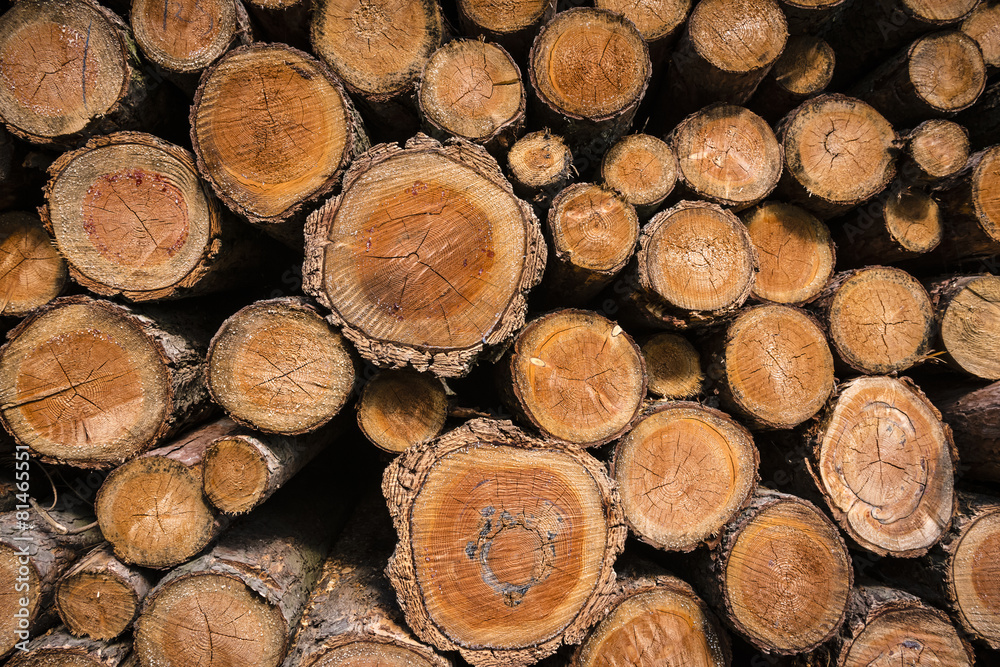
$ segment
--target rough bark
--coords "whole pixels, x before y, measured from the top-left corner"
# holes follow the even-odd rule
[[[630,134],[614,144],[604,155],[601,165],[601,176],[605,186],[620,193],[628,203],[635,207],[637,214],[643,219],[649,218],[672,192],[676,183],[678,170],[677,159],[671,147],[662,140],[647,134]]]
[[[131,652],[131,641],[125,640],[111,643],[75,637],[62,626],[34,639],[27,645],[27,650],[23,652],[19,651],[7,664],[13,667],[136,667],[137,665]]]
[[[944,420],[953,431],[956,448],[959,452],[961,464],[960,468],[964,477],[991,482],[1000,482],[1000,382],[985,386],[971,385],[964,380],[958,383],[942,384],[931,387],[930,399],[941,412]]]
[[[66,262],[59,254],[37,215],[23,212],[12,211],[0,214],[0,296],[0,315],[22,317],[53,300],[63,291],[67,280]]]
[[[660,333],[650,337],[640,346],[646,367],[649,393],[662,398],[676,400],[693,398],[702,392],[705,382],[705,375],[701,366],[701,358],[697,349],[685,338],[677,334],[669,333]]]
[[[527,134],[516,142],[508,152],[507,163],[511,183],[516,194],[541,206],[547,206],[553,197],[565,187],[572,178],[573,172],[573,155],[562,136],[552,134],[548,129]]]
[[[357,422],[363,433],[374,445],[387,452],[398,453],[413,445],[425,442],[437,436],[444,426],[448,413],[448,400],[444,384],[435,377],[410,370],[398,370],[388,369],[379,372],[365,384],[357,404]]]
[[[785,49],[755,93],[748,106],[770,123],[777,121],[807,99],[824,91],[830,83],[835,69],[836,59],[833,50],[825,40],[808,33],[789,37]],[[834,0],[842,6],[846,0]]]
[[[954,276],[928,282],[927,286],[933,300],[939,344],[946,353],[945,358],[951,366],[973,376],[987,380],[1000,380],[1000,349],[995,332],[1000,320],[1000,278],[989,274],[967,276]]]
[[[878,197],[853,211],[835,224],[833,237],[844,265],[856,267],[886,263],[894,263],[925,256],[939,245],[944,235],[945,225],[938,203],[921,188],[904,184],[898,180]]]

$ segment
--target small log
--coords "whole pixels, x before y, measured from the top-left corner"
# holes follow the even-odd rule
[[[931,119],[921,123],[905,136],[905,154],[906,160],[900,170],[901,176],[909,182],[919,184],[936,184],[956,175],[965,167],[970,155],[970,144],[967,130],[959,124],[943,119]]]
[[[552,256],[544,282],[551,298],[555,298],[566,304],[581,304],[593,298],[619,274],[633,254],[639,233],[639,221],[634,207],[616,193],[590,183],[573,183],[553,198],[545,224],[552,243]]]
[[[283,667],[303,667],[311,665],[378,665],[382,667],[450,667],[451,662],[436,653],[434,649],[418,641],[406,626],[395,594],[382,566],[391,556],[397,538],[382,497],[370,496],[362,501],[323,565],[322,576],[311,594],[293,645]]]
[[[137,43],[146,57],[161,68],[171,80],[187,91],[194,93],[200,73],[232,47],[249,44],[253,37],[245,4],[236,0],[131,0],[129,19]]]
[[[525,62],[532,43],[540,27],[550,21],[556,10],[556,0],[516,0],[506,3],[493,0],[458,0],[457,5],[462,33],[476,37],[482,37],[501,46],[519,62]]]
[[[109,643],[75,637],[62,626],[33,639],[27,646],[25,651],[19,651],[7,664],[13,667],[138,667],[131,652],[132,644],[127,640]]]
[[[419,83],[418,96],[420,110],[433,135],[440,139],[455,136],[483,145],[494,154],[506,154],[523,130],[526,104],[526,95],[519,68],[507,51],[496,45],[469,39],[456,39],[439,48],[426,63]]]
[[[834,225],[834,240],[846,264],[855,267],[885,263],[895,263],[924,256],[938,247],[944,235],[945,226],[938,202],[919,187],[905,185],[898,180],[880,196],[856,209]]]
[[[573,174],[573,155],[562,137],[545,130],[527,134],[516,142],[508,152],[507,161],[510,178],[515,194],[543,206],[548,205],[551,199],[567,185]]]
[[[0,17],[0,65],[4,72],[4,83],[0,90],[0,116],[15,136],[33,143],[64,148],[80,145],[90,136],[146,125],[150,89],[129,30],[119,17],[93,0],[29,0],[18,3]]]
[[[481,147],[462,141],[445,146],[420,134],[402,148],[388,144],[378,145],[353,163],[344,178],[342,193],[310,216],[307,231],[307,255],[303,266],[304,290],[333,312],[328,319],[339,326],[364,358],[380,366],[411,367],[443,377],[464,376],[484,349],[504,343],[523,325],[527,291],[540,280],[545,261],[545,246],[537,219],[529,204],[515,197],[495,160]]]
[[[314,6],[313,0],[243,0],[243,4],[267,37],[265,41],[285,43],[302,50],[310,51],[310,19]]]
[[[982,52],[987,69],[988,74],[992,75],[1000,69],[1000,5],[994,2],[980,2],[964,20],[959,28],[966,34],[976,40]]]
[[[871,106],[857,99],[838,94],[824,94],[808,100],[788,114],[777,126],[777,134],[783,146],[785,163],[779,193],[788,201],[805,207],[824,220],[851,209],[885,189],[895,176],[895,133],[891,125]]]
[[[626,202],[634,206],[638,215],[644,219],[650,217],[675,188],[678,170],[676,157],[670,146],[660,139],[647,134],[630,134],[616,142],[604,155],[601,165],[601,176],[605,186],[621,194]]]
[[[440,433],[448,415],[448,402],[444,384],[436,378],[407,369],[399,370],[386,369],[377,373],[365,384],[357,404],[357,421],[362,431],[371,442],[384,451],[398,453],[413,445],[429,441]]]
[[[163,447],[153,450],[118,467],[109,474],[97,493],[95,509],[103,536],[113,545],[115,555],[126,563],[157,569],[167,569],[188,561],[200,552],[222,532],[229,523],[227,516],[219,514],[203,497],[203,459],[205,452],[213,442],[234,432],[239,426],[225,418],[210,423]]]
[[[578,447],[534,440],[506,422],[474,420],[432,442],[407,450],[386,469],[382,486],[400,539],[387,570],[410,626],[419,637],[442,650],[459,650],[465,659],[478,667],[529,665],[555,652],[561,643],[578,643],[603,610],[614,583],[613,563],[624,545],[626,530],[617,492],[602,465]]]
[[[342,435],[343,425],[338,421],[307,434],[298,436],[269,435],[239,431],[228,434],[213,441],[204,453],[202,474],[204,495],[215,508],[229,515],[246,514],[263,503],[318,455]]]
[[[986,69],[982,53],[974,39],[959,31],[945,31],[931,34],[917,39],[903,52],[888,60],[853,87],[850,94],[866,101],[893,123],[907,126],[926,118],[950,116],[971,106],[985,89]]]
[[[640,348],[646,367],[649,393],[662,398],[676,400],[693,398],[701,393],[705,380],[705,375],[702,369],[700,356],[696,348],[684,337],[671,333],[662,333],[651,336]]]
[[[1000,345],[995,334],[1000,323],[1000,277],[985,274],[968,276],[955,276],[927,283],[933,301],[940,344],[946,354],[945,358],[951,366],[976,377],[988,380],[1000,380]]]
[[[591,311],[564,309],[533,319],[518,335],[508,359],[502,363],[500,383],[509,407],[535,428],[552,438],[582,446],[595,446],[607,443],[627,431],[638,416],[646,389],[645,366],[638,346],[617,324]]]
[[[975,662],[971,647],[958,633],[945,613],[926,604],[916,597],[900,590],[877,586],[860,586],[852,592],[847,618],[842,630],[823,651],[830,656],[831,663],[840,667],[861,667],[883,664],[919,664],[925,662],[925,657],[939,664],[960,667],[970,667]]]
[[[1000,252],[1000,207],[996,206],[1000,198],[1000,146],[994,146],[972,155],[962,172],[952,179],[936,194],[948,222],[948,232],[939,247],[938,257],[945,261],[953,261],[992,256]]]
[[[991,482],[1000,482],[1000,383],[996,382],[986,386],[971,385],[963,378],[961,382],[947,384],[939,383],[931,386],[930,399],[941,412],[944,420],[952,430],[961,461],[961,470],[964,477]]]
[[[531,49],[529,68],[530,81],[536,97],[538,119],[559,132],[571,145],[581,146],[593,140],[608,146],[629,130],[639,104],[645,95],[652,69],[648,46],[632,22],[620,15],[606,10],[578,7],[561,12],[542,28]]]
[[[714,615],[689,584],[671,575],[633,577],[621,579],[607,615],[587,636],[573,657],[572,667],[630,666],[639,667],[655,667],[665,665],[702,665],[706,667],[727,667],[732,663],[728,637]]]
[[[835,244],[826,225],[806,210],[794,205],[771,201],[760,204],[742,215],[751,241],[757,251],[760,266],[750,295],[760,300],[789,305],[802,305],[812,300],[824,287],[833,273],[836,260]]]
[[[849,0],[780,0],[780,6],[787,19],[789,33],[794,36],[805,35],[816,35],[825,33],[851,3]]]
[[[845,618],[853,577],[851,559],[839,531],[815,505],[795,496],[761,488],[746,509],[727,525],[710,559],[704,557],[699,561],[705,586],[701,589],[727,623],[762,652],[789,655],[812,650],[833,636],[840,628]]]
[[[67,280],[66,262],[59,254],[37,215],[23,212],[12,211],[0,214],[0,296],[0,315],[22,317],[53,300],[63,291]]]
[[[52,511],[46,512],[52,520],[73,532],[62,535],[36,511],[28,509],[22,497],[18,502],[21,509],[0,514],[0,606],[6,611],[0,618],[0,659],[14,650],[15,646],[42,632],[57,620],[53,600],[57,580],[79,555],[102,541],[101,532],[92,524],[93,516],[80,510]]]
[[[834,388],[834,371],[833,358],[822,330],[817,322],[804,311],[785,305],[771,304],[744,309],[709,345],[712,355],[709,365],[710,373],[725,407],[743,416],[748,424],[757,429],[789,429],[815,416],[825,404]]]
[[[759,265],[756,251],[742,222],[730,212],[712,203],[695,201],[683,201],[655,215],[642,229],[635,260],[629,273],[637,288],[628,294],[626,304],[642,322],[659,327],[683,329],[710,323],[734,312],[741,307],[751,292]]]
[[[619,486],[626,520],[632,532],[644,542],[666,551],[690,551],[717,538],[723,527],[748,503],[756,488],[759,457],[750,432],[722,412],[691,402],[660,402],[645,412],[634,428],[619,440],[612,457],[611,474]]]
[[[870,376],[856,378],[846,383],[809,434],[811,472],[833,515],[844,531],[861,547],[876,554],[907,558],[920,556],[939,541],[951,522],[955,509],[954,482],[954,447],[950,429],[942,423],[940,413],[909,379]]]
[[[79,560],[61,576],[56,587],[55,604],[60,617],[70,633],[99,641],[107,641],[118,637],[130,627],[137,616],[145,597],[153,587],[153,582],[148,573],[123,563],[115,557],[111,546],[105,543]]]
[[[394,141],[407,139],[417,131],[419,123],[412,97],[416,83],[428,59],[442,44],[445,31],[444,20],[439,3],[433,0],[378,0],[365,4],[331,0],[313,0],[311,31],[312,51],[332,69],[356,98],[375,132]]]
[[[282,297],[256,302],[239,310],[225,321],[211,341],[207,357],[207,385],[215,401],[237,422],[264,432],[295,435],[312,431],[329,422],[345,405],[354,386],[356,374],[350,347],[341,334],[328,324],[309,300],[301,297]]]
[[[835,68],[836,58],[833,50],[826,41],[811,34],[802,34],[789,37],[786,47],[748,104],[750,108],[771,123],[778,120],[807,99],[824,91],[830,84]],[[846,0],[834,0],[842,6]]]
[[[725,104],[715,104],[704,108],[688,117],[677,126],[668,139],[673,146],[678,160],[678,180],[688,193],[695,197],[739,210],[760,202],[777,186],[782,170],[782,149],[769,125],[759,116],[742,107]]]
[[[177,298],[232,288],[246,283],[264,262],[265,250],[257,236],[249,233],[224,210],[199,177],[192,153],[146,133],[126,132],[94,138],[78,150],[63,154],[49,169],[51,177],[45,189],[46,205],[40,210],[47,228],[52,230],[57,248],[68,264],[71,277],[82,286],[105,297],[120,296],[136,302]]]
[[[635,25],[642,37],[649,45],[654,65],[665,55],[666,48],[672,45],[680,33],[680,29],[688,17],[694,0],[652,0],[648,2],[633,2],[629,0],[595,0],[595,7],[621,14]]]
[[[43,461],[92,468],[108,468],[150,449],[183,428],[197,422],[211,409],[203,375],[207,337],[199,324],[170,311],[140,310],[81,296],[59,298],[28,317],[8,334],[8,341],[0,351],[0,417],[6,429]]]
[[[334,188],[348,163],[367,147],[367,139],[360,121],[338,78],[325,66],[310,55],[282,44],[258,44],[231,50],[204,72],[190,111],[190,134],[199,170],[227,206],[293,247],[301,243],[302,209]]]
[[[861,373],[886,374],[905,370],[926,358],[931,349],[934,332],[934,309],[926,289],[911,274],[894,267],[871,266],[862,269],[843,272],[835,275],[812,305],[827,329],[832,346],[843,363]]]

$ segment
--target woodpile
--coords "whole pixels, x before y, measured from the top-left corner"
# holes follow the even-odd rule
[[[550,667],[1000,665],[1000,2],[981,0],[20,0],[0,3],[0,665],[27,667],[362,667]]]

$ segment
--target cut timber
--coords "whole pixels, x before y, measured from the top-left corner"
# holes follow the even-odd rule
[[[1000,482],[1000,381],[984,387],[971,386],[963,379],[957,386],[937,385],[931,395],[932,402],[941,412],[945,421],[953,431],[956,447],[959,452],[963,476],[984,481]]]
[[[20,651],[6,664],[16,667],[136,667],[131,650],[131,642],[126,640],[110,643],[75,637],[63,627],[59,627],[41,636],[32,638],[25,651]]]
[[[659,213],[642,228],[636,258],[636,284],[639,288],[629,296],[641,319],[662,327],[683,329],[711,322],[734,312],[741,307],[751,292],[759,265],[757,255],[744,225],[734,214],[712,203],[696,201],[683,201]]]
[[[940,413],[910,380],[871,376],[855,378],[844,385],[810,435],[813,447],[811,471],[834,517],[848,535],[862,547],[881,556],[914,557],[922,555],[939,540],[950,524],[955,509],[952,435],[949,428],[941,422]]]
[[[545,130],[527,134],[516,142],[508,152],[507,161],[514,192],[519,196],[533,201],[541,205],[546,205],[556,193],[560,192],[573,177],[573,155],[562,137]]]
[[[742,215],[751,241],[757,251],[760,265],[751,293],[757,299],[790,305],[805,304],[819,294],[833,273],[836,259],[835,247],[827,226],[806,210],[794,205],[770,201],[761,204]]]
[[[202,472],[204,493],[209,502],[222,512],[232,515],[245,514],[263,503],[336,439],[342,432],[342,424],[334,423],[311,433],[299,436],[269,435],[239,431],[220,437],[210,444],[204,455]]]
[[[971,106],[985,89],[986,69],[981,51],[974,39],[959,31],[946,31],[931,34],[915,40],[905,52],[889,60],[853,87],[851,94],[866,101],[892,122],[907,126],[925,118],[951,115]]]
[[[264,246],[228,215],[199,176],[192,153],[147,133],[125,132],[94,138],[78,150],[63,154],[50,168],[51,178],[45,189],[46,205],[41,210],[46,226],[53,231],[56,245],[68,264],[71,277],[82,286],[103,296],[121,296],[134,302],[175,298],[243,285],[264,260]]]
[[[310,594],[320,575],[324,559],[349,510],[351,487],[344,475],[317,470],[304,481],[301,476],[229,532],[209,552],[170,571],[149,595],[136,625],[134,648],[142,664],[166,667],[189,667],[193,665],[243,665],[247,667],[277,667],[282,661]]]
[[[743,104],[748,100],[780,55],[787,41],[787,23],[780,7],[774,0],[700,0],[689,17],[684,34],[674,51],[667,72],[667,80],[661,100],[668,100],[674,110],[670,116],[686,115],[712,102]]]
[[[13,134],[28,141],[65,147],[79,144],[89,136],[129,128],[140,123],[141,106],[148,101],[147,83],[127,27],[115,14],[91,0],[30,0],[18,3],[0,17],[0,116]]]
[[[526,104],[526,95],[519,68],[507,52],[496,45],[469,39],[455,39],[434,52],[423,69],[418,92],[419,105],[423,116],[439,138],[455,136],[481,144],[494,153],[506,153],[523,129]]]
[[[769,194],[777,185],[782,172],[782,149],[769,125],[759,116],[742,107],[726,104],[714,104],[694,113],[679,124],[669,138],[678,158],[678,178],[681,184],[696,197],[738,210],[757,203]]]
[[[629,428],[638,415],[646,390],[645,366],[638,346],[617,324],[591,311],[567,309],[548,314],[531,321],[517,337],[509,360],[503,363],[501,385],[509,393],[510,407],[543,433],[558,440],[584,446],[596,446],[617,438]]]
[[[419,637],[443,650],[459,650],[464,658],[478,667],[522,666],[554,653],[561,643],[578,643],[603,610],[614,581],[613,562],[623,548],[626,532],[618,494],[601,464],[577,447],[534,440],[505,421],[474,420],[432,442],[407,450],[386,469],[382,486],[400,539],[387,570],[411,627]]]
[[[218,514],[203,496],[203,459],[206,449],[217,439],[230,434],[238,428],[230,419],[222,419],[210,423],[165,446],[147,453],[122,465],[110,473],[98,491],[95,508],[103,535],[113,545],[116,556],[126,563],[157,569],[171,568],[194,557],[222,532],[228,523],[227,517]]]
[[[679,34],[679,29],[687,18],[694,0],[654,0],[646,2],[634,2],[630,0],[595,0],[595,7],[618,13],[631,21],[636,27],[643,38],[650,46],[652,50],[662,46],[666,46]]]
[[[387,369],[379,372],[366,383],[357,404],[357,420],[360,428],[367,438],[379,448],[392,453],[402,452],[409,446],[425,442],[440,434],[448,414],[448,401],[443,383],[434,377],[407,369],[399,370]]]
[[[234,49],[204,72],[190,113],[191,137],[200,172],[211,184],[216,193],[230,208],[287,242],[301,241],[301,221],[293,218],[305,206],[333,189],[350,160],[368,146],[360,121],[338,80],[327,67],[308,54],[280,44],[256,45]]]
[[[367,664],[382,667],[450,667],[451,662],[440,656],[430,647],[418,641],[406,626],[395,593],[385,574],[383,565],[391,555],[397,538],[382,497],[371,495],[362,500],[324,563],[322,576],[311,595],[294,643],[283,667],[362,667]]]
[[[198,74],[233,46],[249,44],[252,37],[246,7],[238,0],[174,0],[168,3],[163,0],[131,0],[130,21],[136,41],[148,59],[179,80],[176,75],[185,76],[187,86],[191,91],[196,87]]]
[[[768,653],[793,654],[811,650],[830,638],[842,625],[850,595],[853,574],[850,556],[838,530],[819,509],[801,498],[760,488],[747,508],[727,525],[710,562],[705,592],[727,622],[759,649]]]
[[[872,107],[857,99],[837,94],[826,94],[809,99],[791,112],[778,124],[778,136],[783,145],[785,162],[781,186],[785,200],[808,208],[823,220],[844,212],[881,192],[895,176],[895,133],[891,125]]]
[[[809,34],[790,36],[785,49],[757,90],[749,106],[769,122],[775,122],[807,99],[822,92],[830,83],[834,72],[836,59],[832,48],[824,40]]]
[[[693,398],[701,392],[705,379],[698,350],[685,338],[674,333],[660,333],[649,338],[640,348],[646,365],[648,380],[648,390],[651,394],[667,399],[678,399]]]
[[[617,193],[590,183],[576,183],[567,187],[553,199],[547,218],[547,227],[552,244],[552,254],[545,280],[550,295],[560,298],[564,303],[583,303],[595,296],[623,269],[634,252],[639,233],[639,221],[635,209]]]
[[[803,35],[813,35],[825,33],[827,28],[832,24],[851,3],[849,0],[779,0],[781,8],[787,19],[789,33],[796,36]]]
[[[860,586],[852,592],[847,618],[841,632],[832,640],[828,650],[837,667],[867,667],[883,665],[945,665],[957,667],[972,667],[974,657],[971,648],[960,636],[945,613],[927,605],[914,596],[899,590],[877,586]]]
[[[939,253],[942,260],[951,261],[996,255],[1000,250],[1000,144],[971,155],[964,171],[947,183],[947,188],[936,193],[948,221],[948,232],[942,242]]]
[[[67,278],[66,262],[59,254],[37,215],[29,213],[12,211],[0,214],[0,315],[22,317],[53,300],[63,291]]]
[[[72,634],[98,640],[111,640],[125,632],[138,615],[142,602],[154,584],[149,574],[137,568],[126,565],[115,557],[111,546],[106,543],[75,563],[60,579],[56,588],[55,605],[63,622]]]
[[[601,165],[601,176],[606,186],[620,193],[628,203],[635,207],[638,214],[644,218],[650,217],[673,190],[676,183],[678,170],[676,157],[670,146],[660,139],[647,134],[632,134],[623,138],[612,146],[604,155]]]
[[[883,263],[893,263],[922,256],[934,250],[940,243],[944,235],[945,225],[938,202],[919,187],[906,185],[898,181],[871,202],[857,208],[835,227],[834,239],[842,257],[849,266],[861,266]]]
[[[964,127],[952,121],[941,119],[931,119],[921,123],[906,135],[905,153],[907,161],[900,171],[902,176],[910,181],[922,184],[934,184],[956,175],[965,167],[970,155],[970,145],[968,133]]]
[[[802,423],[817,414],[827,401],[834,387],[834,373],[833,358],[822,330],[815,320],[803,311],[789,306],[773,304],[745,309],[725,330],[720,339],[712,343],[715,378],[724,406],[742,415],[753,427],[769,429],[787,429]]]
[[[842,272],[834,276],[813,305],[828,330],[831,343],[840,360],[857,371],[869,374],[886,374],[904,370],[925,359],[931,348],[934,332],[934,311],[927,290],[911,275],[897,268],[874,266],[858,270]]]
[[[533,40],[541,26],[549,21],[556,11],[556,0],[458,0],[457,4],[463,33],[472,36],[485,38],[500,45],[509,52],[520,62],[525,61]]]
[[[1000,66],[1000,5],[993,2],[980,2],[961,24],[961,30],[966,34],[976,40],[982,52],[989,74],[995,73]]]
[[[0,619],[0,658],[14,650],[16,644],[39,634],[55,621],[55,609],[53,602],[57,580],[79,555],[102,541],[100,532],[95,525],[78,534],[61,535],[34,510],[0,513],[0,606],[6,611]],[[91,524],[93,517],[78,511],[71,512],[49,511],[50,517],[63,526],[74,531],[80,530]],[[25,609],[27,616],[14,615]],[[25,626],[19,623],[23,617]]]
[[[538,101],[538,119],[559,131],[571,144],[582,145],[593,140],[603,141],[606,147],[627,132],[648,86],[652,68],[647,45],[631,21],[618,14],[606,10],[577,7],[561,12],[542,28],[531,49],[529,69],[530,80]]]
[[[527,291],[540,280],[545,261],[545,246],[537,219],[528,203],[516,198],[494,159],[483,148],[460,140],[445,146],[421,134],[408,141],[405,149],[387,143],[375,147],[355,161],[344,177],[342,192],[309,217],[303,289],[333,311],[329,321],[343,325],[343,331],[364,358],[380,366],[410,366],[443,377],[464,376],[485,347],[503,344],[523,325]]]
[[[301,297],[283,297],[254,303],[241,309],[225,321],[213,338],[207,357],[207,384],[214,399],[236,421],[267,433],[299,434],[315,430],[332,419],[345,404],[353,388],[356,375],[350,348],[344,338],[326,322],[309,300]]]
[[[434,0],[313,0],[311,34],[312,49],[340,78],[349,91],[359,98],[367,117],[376,129],[389,132],[394,139],[411,137],[417,128],[417,113],[411,100],[415,85],[428,59],[441,46],[445,30],[440,4]]]
[[[1000,380],[1000,345],[996,333],[1000,324],[1000,277],[985,274],[969,276],[957,276],[930,283],[929,287],[934,303],[941,345],[947,353],[946,359],[955,367],[971,375],[988,380]]]
[[[690,401],[660,403],[645,413],[632,430],[619,440],[613,455],[612,474],[620,489],[623,509],[630,528],[640,539],[660,549],[671,551],[689,551],[716,538],[724,525],[730,521],[749,500],[756,488],[759,456],[749,431],[721,412]]]
[[[60,298],[32,314],[8,334],[9,340],[0,351],[0,416],[6,429],[44,461],[86,467],[109,467],[133,457],[201,418],[210,404],[203,377],[206,336],[192,323],[172,312],[141,311],[107,302],[77,296]]]
[[[590,632],[576,653],[571,664],[575,667],[660,667],[667,665],[685,665],[705,667],[729,667],[731,660],[728,638],[711,611],[688,584],[672,576],[626,578],[621,581],[608,614],[595,629]]]

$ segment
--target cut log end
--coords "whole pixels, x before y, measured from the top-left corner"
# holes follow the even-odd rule
[[[386,451],[398,454],[410,446],[428,441],[441,431],[447,418],[448,404],[444,386],[439,380],[431,376],[407,370],[383,370],[369,380],[358,401],[357,412],[358,423],[362,431],[374,445]]]
[[[730,326],[726,334],[724,380],[726,391],[722,397],[736,410],[749,417],[754,425],[769,428],[791,428],[814,416],[823,407],[834,387],[834,373],[833,358],[822,330],[814,319],[801,310],[783,305],[766,305],[744,310]]]
[[[819,510],[807,502],[787,496],[765,507],[739,528],[731,549],[723,564],[725,575],[724,593],[726,605],[735,626],[757,646],[765,650],[786,654],[810,650],[831,636],[842,624],[849,596],[852,577],[850,556],[837,530]]]
[[[692,0],[655,0],[651,2],[636,3],[629,0],[595,0],[595,6],[600,9],[604,9],[621,14],[634,23],[644,40],[650,43],[669,38],[681,27],[691,10]]]
[[[82,572],[61,580],[57,593],[56,603],[64,623],[74,634],[85,635],[98,640],[107,640],[121,635],[138,615],[140,602],[132,588],[120,580],[105,573]]]
[[[815,473],[835,517],[846,532],[863,547],[881,555],[905,557],[919,556],[936,543],[950,524],[954,509],[954,489],[951,434],[932,405],[908,383],[888,377],[862,377],[851,381],[844,387],[823,422],[817,439]]]
[[[766,202],[742,216],[751,240],[758,253],[760,268],[755,281],[752,294],[761,300],[791,305],[806,303],[820,293],[833,273],[835,262],[835,248],[827,226],[806,210],[794,205],[775,202]]]
[[[65,260],[60,256],[37,216],[20,212],[8,212],[0,215],[0,315],[22,317],[52,300],[62,292],[67,280],[67,269]]]
[[[827,42],[820,38],[810,35],[796,35],[789,38],[784,51],[775,63],[771,73],[778,87],[790,94],[802,98],[816,94],[826,89],[832,79],[835,63],[835,53]]]
[[[228,514],[241,514],[258,505],[268,488],[269,475],[266,461],[261,455],[258,449],[240,437],[224,437],[213,443],[205,454],[203,470],[203,487],[205,495],[213,506]]]
[[[696,403],[679,402],[664,404],[643,417],[630,432],[621,439],[614,453],[613,474],[621,490],[623,508],[630,526],[641,539],[663,550],[689,551],[717,535],[725,523],[732,519],[756,488],[758,454],[748,431],[722,413]],[[698,461],[698,465],[685,465],[690,461]]]
[[[779,5],[771,0],[704,0],[697,4],[690,17],[687,30],[693,47],[697,54],[717,69],[727,73],[746,73],[758,70],[765,72],[777,59],[784,49],[787,39],[787,23]],[[725,39],[720,36],[739,32],[740,39]]]
[[[901,188],[892,192],[884,205],[883,212],[887,230],[892,241],[901,248],[903,252],[915,255],[928,253],[939,245],[944,233],[944,226],[939,205],[932,197],[921,190],[912,188]]]
[[[236,3],[231,0],[201,0],[197,2],[180,2],[164,11],[161,0],[132,0],[129,17],[135,38],[145,55],[151,60],[170,72],[187,73],[197,73],[212,63],[229,48],[243,28]]]
[[[1000,380],[1000,343],[994,333],[1000,325],[1000,278],[986,274],[968,281],[949,301],[940,317],[941,339],[944,347],[954,362],[963,370],[975,376],[992,380]]]
[[[556,193],[570,177],[573,164],[573,156],[562,137],[546,131],[538,131],[524,136],[513,145],[508,154],[508,163],[514,188],[523,196],[532,197],[541,192],[548,192],[548,199]]]
[[[366,667],[370,665],[376,665],[380,667],[439,667],[437,662],[432,662],[422,655],[405,647],[386,642],[359,639],[332,649],[324,653],[318,661],[310,664],[316,667]]]
[[[595,121],[616,117],[639,104],[648,83],[651,66],[646,43],[630,21],[612,12],[588,8],[577,8],[562,12],[546,25],[536,40],[531,52],[530,72],[532,82],[541,99],[558,112],[566,116]]]
[[[355,369],[347,341],[335,330],[305,300],[278,299],[258,302],[242,309],[224,323],[210,345],[208,360],[208,386],[215,400],[235,419],[266,432],[296,434],[315,430],[332,419],[346,403],[354,384]]]
[[[918,98],[937,114],[953,113],[969,107],[976,101],[985,88],[986,70],[981,50],[975,40],[960,31],[945,31],[919,38],[910,48],[908,62],[909,79]]]
[[[1000,66],[1000,6],[993,3],[979,3],[961,24],[961,30],[966,34],[975,39],[981,49],[985,63],[991,70]]]
[[[602,444],[617,437],[628,428],[638,414],[646,387],[644,363],[637,345],[617,324],[589,311],[564,310],[538,318],[530,323],[518,337],[510,363],[511,384],[520,411],[544,433],[563,441],[590,446]]]
[[[908,153],[920,171],[930,179],[938,180],[947,178],[957,174],[967,163],[970,153],[969,136],[963,127],[951,121],[939,119],[933,119],[920,124],[908,136]]]
[[[662,333],[653,336],[642,345],[641,350],[647,369],[649,393],[667,399],[678,399],[693,398],[700,393],[705,381],[705,375],[701,367],[701,360],[698,351],[686,338],[673,333]]]
[[[670,146],[658,138],[645,134],[633,134],[627,136],[612,146],[604,155],[601,167],[601,175],[606,186],[620,193],[626,201],[641,210],[651,212],[673,191],[677,178],[677,160]]]
[[[484,31],[500,35],[512,34],[528,28],[540,22],[549,10],[551,4],[550,0],[515,0],[511,2],[498,2],[494,0],[458,0],[458,5],[463,16]]]
[[[963,534],[951,557],[949,577],[954,594],[955,605],[965,624],[976,634],[995,648],[1000,644],[1000,512],[995,510],[976,519]]]

